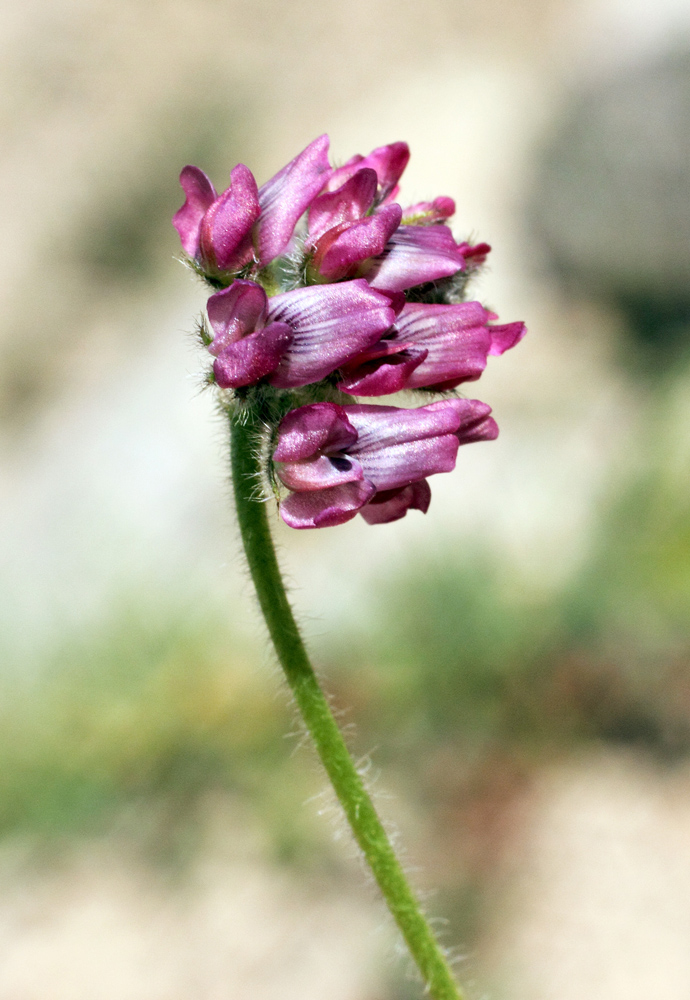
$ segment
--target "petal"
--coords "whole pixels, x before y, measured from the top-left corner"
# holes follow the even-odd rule
[[[391,238],[385,250],[375,261],[367,274],[367,279],[373,287],[390,291],[398,291],[454,274],[465,267],[464,258],[457,248],[450,229],[444,225],[424,226],[409,226],[401,225]]]
[[[389,331],[381,340],[373,344],[351,361],[344,366],[344,372],[349,374],[361,365],[369,361],[401,353],[404,350],[412,345],[403,342],[398,336],[390,337]],[[393,332],[397,334],[394,327]]]
[[[285,250],[291,240],[296,223],[323,186],[324,180],[331,168],[328,161],[329,138],[322,134],[272,178],[262,186],[258,193],[261,215],[256,228],[256,239],[259,263],[264,266]]]
[[[403,223],[407,225],[427,225],[439,222],[447,219],[455,213],[456,207],[453,199],[445,196],[441,196],[430,202],[420,202],[405,209],[403,213]]]
[[[402,351],[386,357],[366,361],[351,372],[337,385],[339,389],[356,396],[373,396],[388,395],[400,391],[408,386],[410,374],[426,359],[427,351]]]
[[[323,192],[333,192],[343,185],[360,167],[364,161],[364,157],[360,154],[356,154],[340,167],[331,170],[325,183],[323,188]]]
[[[348,419],[343,407],[335,403],[321,402],[300,407],[289,412],[280,423],[278,433],[278,443],[273,455],[274,462],[294,462],[311,457],[326,449],[333,451],[344,451],[357,440],[357,433]]]
[[[218,355],[226,346],[252,332],[262,323],[266,312],[268,300],[263,288],[254,282],[245,280],[236,280],[233,284],[211,296],[207,303],[207,312],[210,324],[215,336],[209,349],[212,354]]]
[[[172,223],[177,230],[184,250],[192,257],[196,257],[199,252],[199,236],[202,219],[217,197],[215,188],[205,173],[197,167],[189,165],[184,167],[180,175],[180,183],[186,195],[186,200],[184,204],[173,217]]]
[[[227,345],[215,360],[213,367],[216,382],[220,388],[236,388],[256,383],[276,368],[282,355],[292,339],[292,331],[287,324],[273,323],[258,331]]]
[[[370,449],[384,448],[394,444],[412,442],[439,435],[455,433],[461,425],[463,417],[467,412],[468,400],[446,399],[415,408],[404,408],[371,404],[359,404],[343,406],[345,413],[358,435],[356,443],[348,448],[350,454],[359,454]]]
[[[360,512],[361,516],[370,524],[388,523],[404,517],[408,509],[420,509],[423,514],[427,512],[431,498],[431,491],[427,480],[423,479],[400,489],[394,490],[377,492],[372,499]]]
[[[410,303],[404,308],[396,321],[397,336],[405,343],[428,350],[427,358],[410,376],[406,388],[428,387],[453,382],[454,386],[462,382],[478,379],[486,367],[487,357],[492,347],[492,336],[487,324],[490,314],[477,301],[452,305]]]
[[[290,527],[301,529],[334,526],[352,519],[356,514],[375,493],[375,486],[365,480],[345,484],[322,490],[293,493],[280,504],[280,515]]]
[[[345,406],[345,412],[358,433],[358,439],[349,449],[349,454],[358,458],[363,468],[365,477],[373,482],[378,489],[391,489],[409,484],[434,473],[449,471],[454,468],[459,441],[456,433],[461,423],[462,400],[444,400],[436,403],[414,409],[365,405]]]
[[[384,201],[392,195],[395,187],[409,160],[410,154],[408,145],[404,142],[397,142],[376,148],[365,159],[359,155],[355,156],[340,168],[333,171],[326,186],[326,190],[332,191],[345,180],[352,176],[356,169],[372,168],[376,171],[380,188],[379,201]]]
[[[301,461],[279,464],[276,469],[277,474],[286,487],[292,490],[303,491],[323,489],[350,482],[363,480],[364,476],[360,463],[349,456],[329,456],[321,454]]]
[[[455,466],[459,440],[456,434],[446,434],[413,441],[409,441],[376,449],[370,449],[357,455],[366,478],[374,483],[378,489],[385,490],[407,485],[414,481],[433,474],[452,471]]]
[[[404,142],[396,142],[375,149],[360,163],[360,168],[372,166],[376,171],[379,179],[380,189],[380,200],[385,201],[387,197],[391,195],[409,161],[410,155],[409,146]]]
[[[350,224],[344,224],[324,234],[317,244],[315,253],[310,265],[321,277],[331,281],[336,281],[350,274],[354,265],[383,253],[390,238],[399,226],[402,212],[398,205],[388,205],[373,215]]]
[[[458,249],[466,260],[468,267],[478,268],[484,263],[488,254],[492,249],[490,245],[486,243],[481,243],[474,245],[465,242],[458,244]]]
[[[363,218],[374,202],[378,183],[376,173],[372,168],[359,170],[337,190],[320,195],[313,201],[309,210],[308,228],[311,241],[315,241],[329,229],[346,222],[353,222]]]
[[[490,355],[496,356],[500,355],[517,344],[524,336],[526,332],[525,324],[521,322],[514,322],[509,324],[488,326],[491,337],[491,346],[489,352]]]
[[[478,400],[458,400],[462,405],[460,412],[460,424],[457,434],[461,445],[486,440],[493,440],[498,436],[499,430],[495,420],[490,416],[491,408],[486,404]]]
[[[260,212],[256,182],[250,170],[241,163],[231,170],[231,184],[213,204],[204,217],[200,232],[200,250],[202,259],[209,267],[224,271],[238,270],[252,259],[251,230]]]
[[[289,323],[295,333],[294,338],[275,375],[271,377],[271,384],[280,388],[296,387],[319,381],[380,339],[381,335],[392,326],[395,317],[389,299],[371,289],[365,280],[360,279],[336,284],[306,287],[272,297],[269,301],[269,320]]]

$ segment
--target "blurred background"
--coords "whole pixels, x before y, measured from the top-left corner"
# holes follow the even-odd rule
[[[311,2],[175,0],[108,5],[90,0],[5,0],[0,37],[1,190],[0,479],[0,1000],[413,1000],[422,994],[322,782],[264,643],[229,508],[225,431],[199,381],[204,364],[191,337],[206,291],[180,264],[171,217],[182,201],[177,174],[188,161],[205,168],[220,189],[239,160],[263,182],[321,132],[329,131],[335,160],[404,138],[413,150],[402,193],[406,203],[446,194],[457,201],[456,236],[486,239],[495,247],[475,294],[507,321],[525,319],[530,336],[469,389],[492,405],[502,431],[498,442],[462,449],[455,473],[434,479],[431,513],[372,529],[360,519],[330,531],[295,533],[275,522],[295,601],[352,743],[472,1000],[626,1000],[690,994],[690,7],[685,0],[466,0]]]

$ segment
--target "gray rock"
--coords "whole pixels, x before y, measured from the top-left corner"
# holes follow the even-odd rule
[[[652,323],[690,317],[690,52],[668,54],[654,63],[632,68],[573,97],[541,151],[529,208],[529,219],[559,275],[580,293],[608,298],[643,315]]]

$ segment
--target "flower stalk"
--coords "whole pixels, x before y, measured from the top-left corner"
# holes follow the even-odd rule
[[[429,996],[436,1000],[462,1000],[462,995],[454,979],[442,950],[423,914],[345,742],[311,664],[285,590],[270,531],[266,503],[259,497],[260,457],[263,422],[258,412],[247,409],[240,415],[230,415],[232,479],[239,527],[250,571],[273,645],[305,724],[350,825],[354,836],[419,969]]]

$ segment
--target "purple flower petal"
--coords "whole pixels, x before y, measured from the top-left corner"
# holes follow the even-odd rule
[[[404,408],[371,404],[355,404],[342,407],[358,435],[356,443],[351,449],[352,453],[371,448],[375,449],[384,448],[390,445],[419,440],[441,434],[455,433],[460,426],[469,401],[455,398],[437,401],[417,408]]]
[[[280,504],[280,515],[290,527],[301,529],[334,526],[350,521],[375,493],[375,487],[369,482],[365,480],[349,483],[322,490],[293,493]]]
[[[311,286],[280,294],[269,300],[269,320],[289,323],[294,332],[294,339],[269,383],[280,388],[292,388],[319,381],[378,340],[383,333],[392,326],[395,316],[388,299],[370,288],[366,281],[360,279],[331,285]]]
[[[430,202],[419,202],[403,210],[403,224],[410,225],[428,225],[446,220],[455,213],[456,207],[453,199],[445,196],[441,196]]]
[[[411,373],[425,360],[428,351],[402,351],[388,356],[365,361],[339,383],[338,388],[353,395],[373,396],[388,395],[403,390],[408,386]]]
[[[366,158],[359,155],[353,157],[341,167],[333,171],[327,182],[326,191],[332,191],[345,180],[352,176],[357,169],[372,168],[376,171],[380,188],[379,201],[384,201],[391,196],[409,160],[410,154],[408,145],[404,142],[396,142],[375,149]]]
[[[345,410],[358,435],[357,441],[348,448],[348,454],[358,457],[363,469],[365,477],[373,482],[378,489],[386,490],[408,485],[431,474],[450,471],[454,468],[459,444],[457,433],[461,423],[462,400],[444,400],[437,403],[413,409],[367,405],[345,406]]]
[[[188,165],[184,167],[180,175],[180,183],[186,195],[185,203],[173,217],[172,221],[179,234],[182,246],[186,253],[193,258],[199,254],[199,236],[201,224],[204,215],[217,197],[213,184],[204,172],[195,166]]]
[[[486,257],[491,250],[491,246],[484,242],[474,245],[472,245],[467,242],[458,243],[458,249],[463,256],[467,263],[467,266],[476,269],[485,263]]]
[[[214,201],[202,220],[200,232],[200,252],[202,260],[209,268],[221,271],[237,271],[254,258],[251,237],[252,228],[260,212],[256,182],[250,170],[241,163],[231,170],[231,185]]]
[[[290,489],[298,491],[323,489],[350,482],[364,480],[364,475],[360,463],[352,457],[335,455],[319,455],[300,461],[281,464],[277,466],[277,473],[282,482]]]
[[[450,229],[444,225],[422,226],[409,226],[401,225],[392,236],[385,250],[373,263],[367,274],[367,279],[374,288],[390,291],[399,291],[457,273],[465,267],[464,258],[457,248]]]
[[[398,205],[393,204],[384,207],[373,215],[349,224],[345,223],[326,232],[317,243],[315,252],[310,265],[322,277],[332,282],[350,275],[354,266],[367,259],[381,254],[399,225],[402,213]]]
[[[377,189],[378,181],[376,173],[372,168],[359,170],[337,190],[320,195],[312,203],[309,209],[308,226],[310,240],[314,242],[328,230],[343,223],[352,223],[364,217],[373,204]]]
[[[366,478],[372,481],[378,489],[390,489],[406,485],[420,478],[439,473],[452,471],[455,466],[459,442],[456,434],[445,434],[391,445],[377,449],[372,448],[361,452],[352,451],[360,461]]]
[[[491,335],[491,346],[489,351],[489,355],[496,356],[500,355],[517,344],[524,336],[526,332],[526,327],[524,323],[520,322],[514,322],[509,324],[489,326],[489,330]]]
[[[272,323],[260,330],[227,345],[220,353],[214,362],[213,369],[217,385],[221,388],[236,388],[252,384],[275,370],[292,337],[292,332],[289,326],[283,323]]]
[[[431,499],[431,491],[427,480],[423,479],[400,489],[377,492],[370,502],[360,510],[361,516],[370,524],[388,523],[404,517],[409,509],[420,509],[423,514],[427,512]]]
[[[404,344],[426,349],[428,353],[427,358],[411,375],[406,387],[414,388],[476,380],[485,369],[492,342],[490,329],[487,324],[491,315],[477,301],[453,305],[408,303],[396,320],[397,335]]]
[[[315,456],[323,450],[340,451],[347,449],[357,438],[357,432],[349,421],[343,407],[337,404],[326,402],[305,405],[291,411],[284,417],[279,426],[278,441],[273,457],[276,462],[294,462]]]
[[[331,170],[328,160],[329,138],[322,134],[272,178],[262,186],[258,193],[261,215],[256,228],[256,239],[259,263],[264,266],[283,252],[291,240],[296,223],[322,188],[326,177]]]
[[[491,409],[487,404],[477,400],[462,399],[456,401],[461,404],[460,412],[460,424],[457,433],[461,445],[485,440],[494,440],[499,435],[499,429],[494,419],[490,417]]]
[[[254,282],[245,280],[236,280],[233,284],[211,296],[207,303],[207,314],[215,336],[209,348],[210,353],[217,355],[229,344],[238,340],[262,325],[266,315],[268,299],[262,287]]]
[[[487,321],[494,316],[475,301],[451,305],[408,303],[396,320],[395,334],[387,339],[390,344],[399,338],[402,346],[428,350],[427,358],[410,375],[405,388],[432,388],[439,391],[451,389],[464,382],[478,379],[485,368],[489,355],[498,355],[518,343],[526,331],[523,323],[516,323],[493,326]]]

